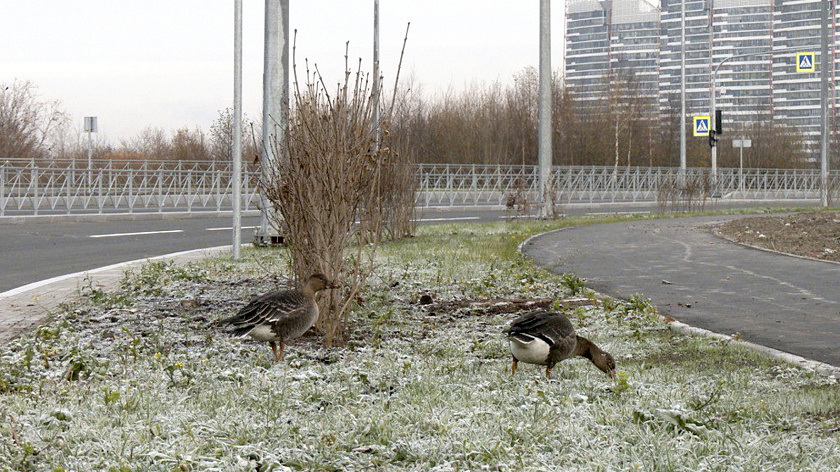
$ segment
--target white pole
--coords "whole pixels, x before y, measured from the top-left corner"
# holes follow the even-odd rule
[[[232,253],[233,259],[239,259],[241,255],[241,171],[242,145],[242,14],[242,0],[235,0],[234,57],[234,105],[233,128],[233,141],[232,152],[233,156],[232,195],[233,217]]]
[[[680,125],[680,169],[678,183],[680,188],[685,188],[685,176],[687,168],[686,149],[686,89],[685,85],[686,79],[685,56],[685,5],[687,0],[682,0],[681,5],[681,102]]]
[[[91,187],[93,186],[92,181],[92,128],[88,133],[88,162],[87,166],[88,170],[88,186]]]
[[[740,146],[740,154],[739,175],[741,193],[743,198],[744,189],[743,170],[743,154],[744,142],[743,137]]]
[[[541,206],[540,217],[545,218],[549,216],[549,207],[550,203],[549,187],[552,159],[552,106],[550,29],[550,0],[540,0],[539,81],[539,147],[538,151],[539,159],[539,186]]]

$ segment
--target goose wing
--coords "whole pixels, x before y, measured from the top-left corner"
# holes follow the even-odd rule
[[[509,337],[515,338],[524,343],[528,343],[536,339],[540,339],[550,346],[560,343],[569,338],[575,336],[575,331],[570,321],[562,314],[544,311],[538,311],[525,314],[513,320],[505,335]]]
[[[275,325],[304,316],[311,307],[312,300],[297,291],[282,291],[268,293],[253,300],[240,310],[237,315],[222,322],[232,325],[235,335],[245,335],[259,325]]]

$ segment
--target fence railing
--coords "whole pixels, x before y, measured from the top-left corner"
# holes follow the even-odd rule
[[[49,213],[92,213],[162,211],[218,211],[232,209],[232,174],[229,164],[215,162],[127,161],[96,161],[89,170],[86,161],[56,160],[45,162],[30,160],[0,160],[0,216]],[[420,164],[416,166],[418,206],[467,206],[510,205],[516,202],[538,200],[539,177],[537,166]],[[556,203],[653,202],[663,199],[663,189],[682,179],[677,168],[647,167],[558,167],[553,168],[550,183],[550,196]],[[690,168],[684,177],[687,182],[705,182],[707,194],[722,198],[759,200],[778,199],[819,199],[820,177],[818,170],[788,169],[719,169],[714,184],[710,186],[709,168]],[[244,210],[257,209],[259,174],[258,166],[243,167],[241,203]],[[835,171],[830,174],[829,187],[836,202],[840,186],[840,172]]]

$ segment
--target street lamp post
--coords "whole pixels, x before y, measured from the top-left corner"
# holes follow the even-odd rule
[[[242,19],[242,0],[235,0],[234,5],[234,86],[234,104],[232,158],[233,162],[232,201],[233,218],[232,255],[233,259],[239,259],[241,255],[241,169],[242,147]]]

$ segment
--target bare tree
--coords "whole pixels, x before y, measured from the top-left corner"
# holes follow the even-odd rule
[[[205,161],[210,159],[210,153],[207,141],[203,131],[197,127],[193,130],[183,127],[174,132],[171,142],[169,158],[174,160],[189,161]]]
[[[233,122],[233,116],[231,107],[219,111],[219,115],[210,127],[208,148],[211,160],[227,162],[232,162]],[[261,136],[261,129],[245,115],[242,120],[243,152],[243,162],[252,162],[258,159],[261,152],[261,139],[256,139],[256,136]]]
[[[52,135],[68,120],[68,116],[60,108],[60,104],[57,100],[51,101],[44,101],[39,97],[35,86],[29,81],[14,81],[10,83],[0,83],[0,158],[36,158],[43,157],[50,153]]]
[[[127,140],[121,141],[121,149],[126,159],[159,160],[168,159],[171,153],[171,144],[166,132],[164,129],[149,126],[138,135]]]

